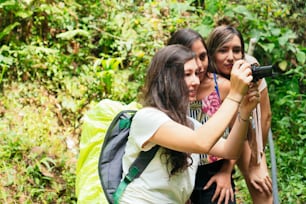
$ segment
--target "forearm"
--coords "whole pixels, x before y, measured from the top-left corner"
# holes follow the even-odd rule
[[[230,174],[231,174],[234,167],[236,163],[236,160],[225,160],[222,166],[220,171]]]
[[[224,150],[227,152],[228,158],[237,159],[239,158],[243,144],[245,140],[247,134],[249,122],[248,117],[249,119],[249,114],[245,113],[239,113],[237,117],[229,135],[225,142],[224,146]]]
[[[239,103],[227,98],[226,98],[216,113],[206,122],[204,126],[201,127],[196,130],[199,134],[205,136],[206,143],[208,149],[210,150],[223,134],[225,130],[229,125],[229,124],[236,113],[239,105]],[[207,134],[211,133],[211,135]],[[215,131],[210,131],[213,130]]]
[[[242,151],[240,156],[238,160],[237,159],[237,164],[240,170],[245,178],[248,173],[249,165],[251,156],[251,152],[248,141],[246,139],[244,142]]]
[[[262,129],[263,145],[264,146],[266,145],[268,136],[269,130],[271,126],[271,119],[272,115],[271,111],[270,102],[268,94],[268,92],[267,88],[266,88],[261,91],[261,99],[260,103],[261,115],[261,125]]]
[[[263,143],[263,147],[265,147],[267,143],[268,138],[269,130],[271,126],[271,112],[269,111],[262,111],[261,121],[262,133]]]

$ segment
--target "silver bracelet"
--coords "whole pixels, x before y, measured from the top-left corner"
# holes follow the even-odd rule
[[[247,122],[248,122],[252,119],[251,116],[247,119],[242,118],[240,112],[238,112],[238,119],[240,123],[240,121]]]
[[[231,97],[227,96],[226,98],[230,100],[239,104],[240,104],[240,101]]]

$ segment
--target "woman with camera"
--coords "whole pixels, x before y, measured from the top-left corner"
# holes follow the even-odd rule
[[[248,124],[246,120],[258,102],[260,97],[256,86],[250,88],[249,85],[252,80],[250,65],[242,60],[235,64],[231,72],[231,87],[228,95],[216,113],[203,125],[187,117],[189,102],[195,100],[199,81],[199,68],[197,56],[189,49],[181,45],[169,45],[158,51],[153,58],[147,72],[142,101],[143,108],[136,112],[131,125],[130,132],[123,159],[123,177],[127,174],[128,169],[141,150],[146,152],[158,144],[159,149],[142,174],[127,186],[120,199],[120,203],[186,203],[193,189],[195,174],[199,160],[198,153],[211,154],[222,157],[234,159],[238,157],[247,132]],[[235,120],[233,127],[226,140],[221,138],[224,131],[234,116]],[[239,108],[240,114],[236,117]]]
[[[268,94],[267,85],[264,79],[258,81],[261,95],[260,105],[257,107],[257,111],[252,113],[255,118],[250,122],[250,126],[248,136],[251,142],[245,142],[243,152],[240,159],[236,162],[245,179],[254,204],[273,203],[272,190],[272,182],[268,170],[264,151],[264,147],[267,141],[268,133],[271,123],[271,111],[269,98]],[[235,62],[242,59],[248,60],[245,55],[244,42],[243,38],[240,32],[233,27],[227,25],[223,25],[215,28],[210,34],[207,40],[208,55],[210,59],[209,62],[209,72],[218,73],[226,78],[230,79],[230,73]]]

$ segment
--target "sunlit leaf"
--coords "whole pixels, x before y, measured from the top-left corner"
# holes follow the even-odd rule
[[[89,32],[81,29],[77,29],[75,30],[69,31],[62,33],[59,34],[55,37],[67,40],[73,39],[74,37],[78,35],[81,36],[88,37],[90,36]]]
[[[1,1],[0,4],[0,8],[3,8],[7,6],[13,6],[17,3],[16,2],[15,0],[3,0],[5,1]]]
[[[282,61],[278,64],[279,68],[283,71],[286,71],[287,67],[287,61],[284,60]]]
[[[18,22],[13,23],[15,24],[11,24],[4,28],[0,33],[0,40],[5,36],[9,34],[14,28],[20,25],[20,23]]]
[[[273,28],[272,27],[271,32],[274,36],[279,36],[281,32],[281,29],[279,28]]]
[[[28,18],[28,17],[32,16],[33,12],[29,10],[24,10],[16,12],[16,14],[15,15],[24,19],[24,18]]]
[[[296,55],[298,62],[301,62],[299,63],[304,64],[305,63],[305,59],[306,57],[304,52],[300,51],[298,51]]]
[[[245,6],[237,5],[238,6],[233,9],[233,10],[237,12],[238,13],[243,14],[246,18],[251,19],[253,18],[251,13],[250,12]]]
[[[285,34],[280,37],[279,38],[278,40],[280,45],[282,45],[282,46],[286,44],[290,39],[295,39],[297,37],[295,33],[294,33],[290,30],[288,30]]]
[[[275,45],[274,43],[268,43],[264,44],[260,44],[262,47],[266,52],[270,52],[274,49]]]

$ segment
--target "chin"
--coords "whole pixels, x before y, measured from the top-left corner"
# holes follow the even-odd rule
[[[189,97],[189,101],[192,102],[196,101],[196,97]]]

